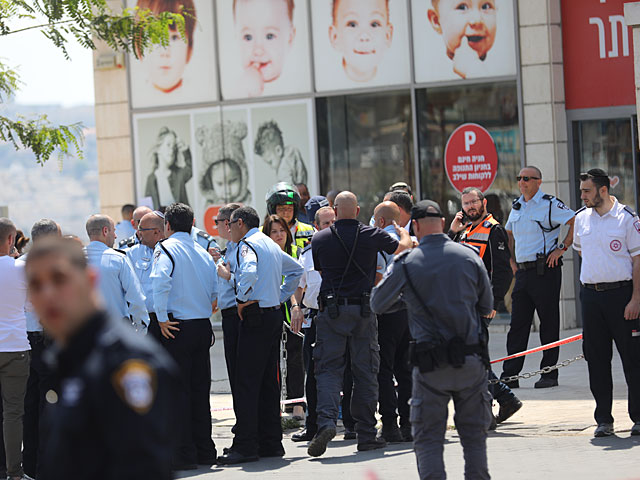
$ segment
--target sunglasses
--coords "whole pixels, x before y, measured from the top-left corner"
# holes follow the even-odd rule
[[[608,178],[608,175],[598,174],[584,173],[580,173],[578,178],[582,181],[585,181],[589,179],[600,178]]]
[[[161,229],[155,228],[138,228],[138,231],[150,231],[159,230]]]
[[[530,181],[531,180],[540,180],[540,177],[526,176],[517,176],[516,179],[518,182],[522,180],[526,182]]]
[[[217,219],[214,221],[216,225],[220,225],[218,224],[223,223],[230,220],[228,219]]]

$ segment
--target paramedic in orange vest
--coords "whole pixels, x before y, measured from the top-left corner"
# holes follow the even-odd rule
[[[510,264],[510,253],[507,234],[504,228],[486,209],[487,201],[479,188],[470,187],[463,190],[461,198],[462,206],[462,211],[458,212],[450,226],[449,235],[454,241],[473,245],[478,251],[485,265],[492,284],[494,300],[494,309],[490,318],[495,317],[497,305],[501,302],[509,289],[513,276]],[[500,383],[490,385],[489,389],[494,398],[500,404],[500,409],[492,428],[498,423],[504,422],[522,407],[522,403],[505,383]],[[497,378],[491,370],[488,378],[493,379]]]

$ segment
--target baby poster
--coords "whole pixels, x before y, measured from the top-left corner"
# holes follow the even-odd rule
[[[516,75],[516,50],[513,0],[412,0],[413,33],[414,41],[414,62],[416,82],[421,83],[512,75]]]
[[[147,52],[138,60],[131,54],[129,65],[131,88],[131,103],[133,108],[139,108],[176,105],[213,101],[217,100],[217,80],[214,47],[213,6],[211,0],[164,0],[160,2],[153,0],[127,0],[127,6],[131,8],[137,7],[143,10],[149,10],[156,15],[163,12],[181,13],[185,19],[185,39],[176,28],[169,31],[169,43],[167,47],[158,46]]]
[[[309,40],[307,2],[303,0],[218,0],[216,4],[219,35],[222,95],[226,99],[234,99],[309,92],[311,88],[310,75]]]
[[[313,42],[315,62],[316,91],[326,91],[410,83],[410,56],[407,2],[403,0],[315,0],[311,2],[313,23]]]

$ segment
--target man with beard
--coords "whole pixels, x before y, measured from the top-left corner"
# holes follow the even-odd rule
[[[508,237],[504,228],[486,209],[487,202],[482,191],[474,187],[470,187],[463,190],[461,198],[462,206],[462,211],[458,212],[450,226],[449,235],[454,241],[473,245],[478,251],[485,265],[491,281],[494,301],[494,307],[489,319],[493,319],[496,314],[496,306],[502,301],[510,286],[513,276],[510,264],[511,255],[508,246]],[[489,390],[493,397],[500,404],[500,409],[491,429],[495,428],[496,423],[502,423],[514,414],[522,407],[522,403],[504,382],[490,385]],[[497,379],[496,375],[490,369],[489,374],[489,379]],[[469,221],[464,223],[465,216]]]
[[[609,195],[610,180],[606,172],[596,168],[580,175],[580,193],[585,206],[576,213],[573,247],[582,257],[580,277],[583,326],[583,347],[588,366],[590,388],[596,402],[595,419],[598,425],[594,433],[595,438],[613,435],[612,398],[613,385],[611,373],[612,341],[615,341],[622,362],[628,389],[628,412],[634,424],[630,435],[640,435],[640,326],[638,320],[640,313],[640,221],[636,213]]]

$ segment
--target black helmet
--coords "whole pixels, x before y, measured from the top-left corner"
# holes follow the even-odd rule
[[[287,205],[292,204],[294,207],[294,219],[296,219],[298,215],[298,207],[300,200],[299,194],[296,188],[291,184],[284,182],[279,182],[269,190],[265,198],[267,205],[268,213],[271,215],[276,214],[276,207],[279,205]]]

